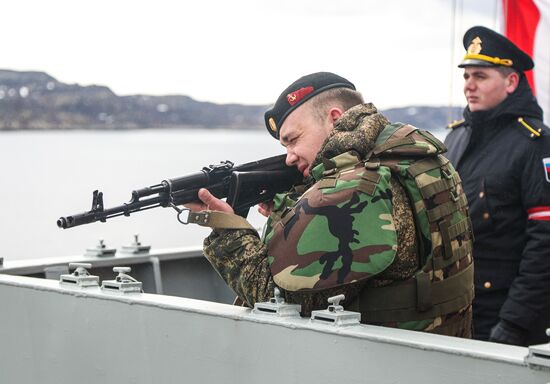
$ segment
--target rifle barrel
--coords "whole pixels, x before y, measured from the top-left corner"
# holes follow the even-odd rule
[[[128,203],[115,207],[104,210],[93,210],[86,212],[65,217],[62,217],[57,220],[57,226],[64,229],[91,223],[98,221],[102,221],[103,222],[111,218],[122,215],[129,216],[130,214],[159,206],[167,205],[168,195],[164,196],[158,196],[138,201]]]

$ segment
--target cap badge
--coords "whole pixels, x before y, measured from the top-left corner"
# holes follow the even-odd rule
[[[481,52],[482,48],[481,43],[483,42],[482,41],[479,37],[475,37],[470,44],[467,51],[468,54],[478,54]]]
[[[268,121],[270,128],[273,132],[277,132],[277,128],[276,123],[273,117],[270,117],[268,120]]]
[[[307,95],[313,92],[315,90],[314,89],[311,85],[307,87],[301,88],[296,91],[292,92],[287,95],[287,100],[291,106],[293,106],[299,102]]]

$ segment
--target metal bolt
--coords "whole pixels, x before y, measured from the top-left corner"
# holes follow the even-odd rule
[[[69,263],[69,269],[75,269],[73,273],[74,276],[88,276],[89,274],[87,270],[91,268],[93,266],[89,263]]]
[[[92,264],[90,263],[69,263],[69,269],[74,269],[81,268],[88,269],[92,268]]]
[[[134,234],[134,245],[138,245],[138,246],[142,244],[139,241],[139,234],[135,233],[137,234]]]
[[[341,295],[334,296],[327,299],[327,301],[331,304],[335,306],[339,306],[340,301],[345,300],[345,295],[343,294],[339,294]]]
[[[274,297],[270,299],[271,304],[272,303],[279,304],[283,304],[284,302],[284,298],[281,297],[281,293],[279,289],[280,288],[275,287],[274,290]]]
[[[127,273],[131,272],[131,267],[113,267],[113,271],[116,273]]]
[[[99,239],[99,241],[98,248],[102,249],[107,247],[105,245],[104,243],[104,239]]]

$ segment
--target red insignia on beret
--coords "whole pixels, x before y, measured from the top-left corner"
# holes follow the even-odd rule
[[[297,90],[287,95],[287,99],[290,105],[293,106],[296,104],[306,96],[314,91],[314,89],[312,86],[308,86]]]

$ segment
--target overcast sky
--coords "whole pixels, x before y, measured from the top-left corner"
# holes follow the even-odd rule
[[[417,105],[463,105],[461,71],[456,66],[464,52],[461,42],[463,33],[472,25],[483,25],[500,30],[500,21],[496,7],[500,0],[271,0],[202,0],[196,1],[142,0],[16,0],[3,3],[0,30],[2,40],[0,68],[44,71],[61,81],[86,85],[95,84],[108,86],[119,95],[138,94],[185,94],[199,100],[222,103],[271,104],[283,89],[301,75],[318,71],[333,71],[351,80],[368,100],[383,108]]]

